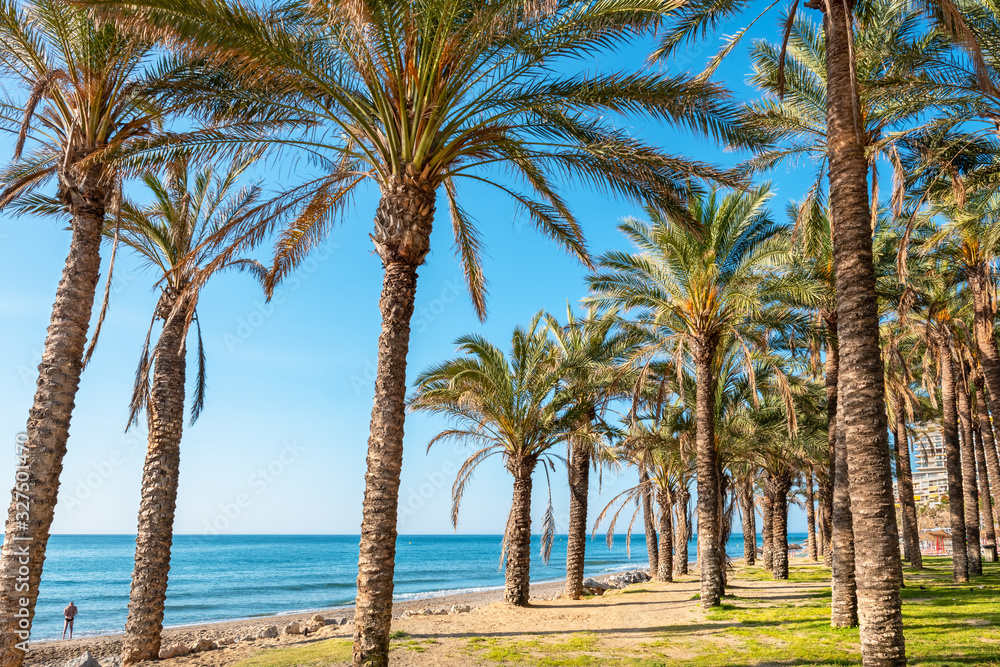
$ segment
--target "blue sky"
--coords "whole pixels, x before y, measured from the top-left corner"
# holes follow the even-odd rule
[[[185,429],[175,530],[179,533],[358,533],[378,333],[381,266],[368,238],[378,193],[368,188],[330,239],[287,281],[269,305],[249,276],[221,275],[204,291],[199,308],[208,359],[208,399],[200,422]],[[531,228],[507,202],[484,188],[467,187],[461,192],[466,207],[479,220],[487,247],[484,269],[490,282],[489,320],[481,325],[471,306],[455,256],[445,202],[439,201],[431,254],[420,272],[408,367],[408,376],[455,354],[453,340],[474,331],[503,344],[516,325],[525,323],[541,308],[562,316],[567,303],[585,296],[585,270]],[[53,533],[134,533],[145,444],[144,429],[124,433],[135,367],[156,299],[153,277],[124,252],[116,268],[111,308],[96,353],[83,378],[74,414]],[[0,216],[0,350],[0,434],[13,450],[14,436],[24,429],[52,302],[69,243],[69,233],[53,220]],[[446,444],[425,454],[426,443],[444,424],[436,418],[410,414],[407,419],[401,493],[400,533],[449,533],[450,483],[469,450]],[[499,534],[504,529],[512,482],[498,462],[490,461],[478,472],[466,497],[458,532]],[[565,192],[585,230],[593,254],[627,246],[615,227],[622,217],[641,214],[639,208],[566,183]],[[659,142],[671,152],[730,165],[738,156],[722,152],[713,142],[679,130],[631,123],[629,129]],[[813,165],[774,173],[776,215],[812,183]],[[627,469],[621,477],[610,471],[592,479],[591,517],[619,491],[635,483],[635,472]],[[751,94],[744,82],[749,69],[743,47],[719,74],[744,99]],[[565,531],[568,504],[564,470],[552,475],[558,530]],[[598,64],[608,70],[634,66],[649,49],[645,43]],[[267,174],[271,188],[296,181],[295,167],[290,162],[273,165]],[[756,26],[753,34],[780,39],[779,15],[775,9]],[[698,67],[716,46],[695,46],[678,65]],[[533,508],[537,526],[545,506],[544,482],[537,480]],[[13,456],[0,456],[0,484],[13,478]],[[804,513],[793,508],[790,530],[804,531]],[[12,142],[0,139],[0,155],[10,156]]]

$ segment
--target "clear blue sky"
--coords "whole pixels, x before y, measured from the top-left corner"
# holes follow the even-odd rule
[[[258,287],[246,275],[221,275],[205,290],[199,308],[208,359],[208,397],[202,418],[184,433],[176,533],[203,533],[209,525],[228,533],[358,533],[378,333],[381,266],[369,239],[377,192],[367,190],[328,243],[291,278],[270,304],[265,304]],[[134,533],[145,445],[144,429],[124,433],[135,366],[156,299],[153,275],[139,271],[125,252],[116,268],[111,309],[95,356],[84,374],[74,414],[53,533]],[[490,281],[489,320],[480,325],[465,292],[444,202],[439,202],[431,255],[420,271],[408,376],[455,353],[454,338],[477,331],[500,343],[542,307],[561,315],[568,300],[575,303],[585,294],[585,271],[515,215],[509,204],[489,191],[466,186],[464,204],[480,221],[487,246],[485,273]],[[0,351],[0,435],[12,452],[14,436],[24,429],[53,298],[68,247],[69,233],[55,221],[0,215]],[[401,491],[400,533],[449,533],[450,485],[468,450],[446,445],[425,454],[427,441],[444,425],[437,419],[411,414],[407,419]],[[478,473],[466,497],[459,533],[502,533],[509,505],[512,481],[497,461],[488,461]],[[615,224],[640,210],[567,183],[564,189],[584,227],[593,253],[627,247]],[[679,131],[630,123],[631,130],[661,142],[670,152],[730,164],[739,157],[723,152],[710,141]],[[776,215],[812,183],[813,164],[774,173]],[[617,492],[635,483],[633,469],[620,478],[608,472],[592,481],[591,517]],[[719,76],[743,98],[751,94],[744,82],[749,68],[743,47]],[[564,470],[552,475],[559,532],[565,532],[568,505]],[[648,43],[596,65],[609,70],[634,66],[648,51]],[[776,42],[781,30],[776,8],[753,31]],[[278,165],[268,173],[272,187],[296,182],[292,167]],[[695,46],[682,65],[697,69],[717,46]],[[544,481],[537,480],[533,509],[537,529],[545,503]],[[13,482],[13,456],[0,456],[0,485]],[[790,530],[804,531],[804,513],[793,507]],[[0,156],[10,156],[12,143],[0,138]]]

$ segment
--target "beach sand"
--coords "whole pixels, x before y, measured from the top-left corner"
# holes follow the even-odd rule
[[[489,591],[402,602],[394,605],[393,631],[408,634],[404,641],[396,641],[391,656],[393,665],[466,665],[478,662],[470,652],[470,638],[481,638],[485,649],[494,638],[542,640],[583,632],[598,633],[602,651],[625,651],[629,655],[642,655],[643,645],[660,640],[672,626],[684,627],[689,636],[694,625],[705,624],[703,613],[694,597],[700,591],[696,573],[669,584],[649,582],[578,601],[561,599],[562,581],[532,585],[530,607],[517,609],[502,602],[502,590]],[[273,648],[303,646],[334,638],[351,639],[354,624],[338,626],[328,625],[312,636],[293,635],[249,641],[154,663],[170,667],[226,667]],[[63,667],[66,661],[88,650],[106,667],[117,662],[122,640],[121,634],[33,644],[25,664],[31,667]],[[165,630],[163,646],[179,641],[190,644],[203,637],[212,640],[246,636],[272,625],[280,629],[291,622],[308,620],[314,613],[307,613],[216,623]],[[794,599],[815,586],[808,584],[740,579],[738,570],[731,579],[729,593],[773,600]],[[455,604],[470,604],[474,611],[466,613],[399,618],[404,611],[448,609]],[[351,609],[322,612],[324,618],[352,617]],[[678,660],[686,657],[682,645],[670,650]],[[796,564],[805,564],[804,559],[795,558]],[[663,646],[656,648],[662,656]]]

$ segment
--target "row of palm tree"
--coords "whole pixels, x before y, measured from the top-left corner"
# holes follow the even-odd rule
[[[781,45],[753,44],[754,80],[764,99],[741,107],[710,77],[747,31],[741,29],[698,76],[647,70],[566,72],[570,58],[605,54],[638,40],[658,40],[653,58],[668,62],[675,52],[746,8],[734,0],[528,0],[338,0],[253,7],[216,0],[90,0],[85,7],[43,0],[0,3],[0,66],[11,85],[0,102],[0,127],[15,136],[15,159],[0,173],[0,206],[18,213],[68,214],[73,235],[43,354],[26,447],[33,502],[29,526],[18,527],[16,486],[0,562],[0,666],[21,665],[14,610],[24,598],[33,616],[75,395],[107,308],[87,343],[104,238],[114,248],[122,242],[162,273],[160,298],[140,364],[128,423],[146,410],[150,433],[123,663],[130,664],[159,654],[185,400],[186,344],[201,288],[221,269],[249,270],[269,293],[332,231],[360,188],[373,183],[380,193],[371,239],[383,264],[382,319],[361,534],[354,662],[381,666],[388,662],[399,480],[406,401],[406,362],[418,269],[427,258],[439,191],[444,195],[474,309],[485,319],[487,283],[482,268],[483,234],[458,195],[462,177],[500,189],[551,239],[592,271],[585,318],[540,318],[515,333],[509,354],[474,336],[460,340],[465,356],[420,374],[410,404],[460,421],[443,435],[480,444],[456,480],[454,520],[471,471],[485,458],[500,453],[516,484],[504,545],[508,602],[527,603],[532,472],[556,464],[555,445],[567,443],[571,503],[566,595],[581,595],[590,468],[606,461],[637,466],[640,482],[623,499],[639,501],[652,570],[661,581],[686,570],[691,483],[695,483],[702,606],[719,605],[726,586],[726,544],[737,506],[748,525],[760,496],[765,563],[779,578],[787,576],[787,506],[797,476],[818,480],[817,554],[828,551],[833,570],[833,625],[859,624],[864,665],[905,665],[899,592],[902,575],[891,475],[896,460],[906,558],[919,567],[907,432],[915,417],[937,419],[938,388],[948,456],[956,580],[978,572],[979,497],[991,509],[1000,474],[990,415],[1000,409],[1000,359],[995,340],[995,133],[974,128],[996,117],[997,15],[972,2],[903,6],[883,0],[805,5],[823,14],[822,28],[789,9]],[[558,187],[567,179],[646,205],[648,221],[628,220],[620,228],[634,249],[591,258],[579,223]],[[621,118],[682,126],[754,156],[736,171],[668,154],[625,131]],[[790,158],[806,156],[820,165],[790,225],[772,219],[769,187],[752,185],[749,178]],[[309,160],[302,179],[265,200],[258,185],[234,192],[238,179],[261,157]],[[29,543],[28,593],[13,593],[19,567],[14,536]],[[878,169],[888,161],[895,174],[889,207],[879,198]],[[140,177],[153,195],[149,206],[129,202],[127,186]],[[199,346],[193,418],[203,407],[204,359]],[[252,249],[274,238],[270,267],[249,259]]]

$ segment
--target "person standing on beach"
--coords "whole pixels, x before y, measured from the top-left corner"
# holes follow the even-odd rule
[[[78,612],[78,608],[76,608],[72,600],[64,610],[64,627],[62,635],[62,639],[66,638],[67,627],[69,631],[69,638],[72,640],[74,619]]]

